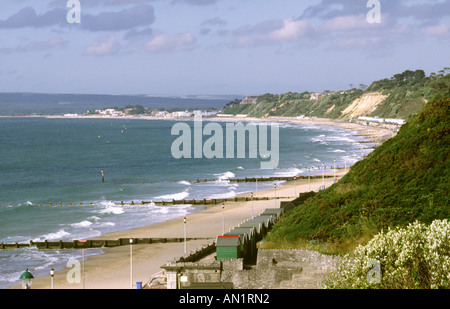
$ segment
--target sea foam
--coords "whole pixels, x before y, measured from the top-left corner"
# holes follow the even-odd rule
[[[160,200],[181,200],[186,199],[189,195],[189,194],[188,190],[185,190],[182,192],[171,194],[163,195],[155,197],[155,199]]]
[[[181,181],[180,181],[177,183],[184,185],[189,185],[190,187],[191,183],[190,182],[183,180]]]

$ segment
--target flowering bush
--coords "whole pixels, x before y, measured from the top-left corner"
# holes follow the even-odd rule
[[[393,289],[401,289],[414,288],[421,289],[450,288],[450,222],[446,220],[435,220],[428,226],[417,221],[409,224],[406,228],[390,229],[386,232],[381,232],[364,246],[358,246],[352,255],[346,255],[337,270],[331,273],[325,282],[327,288],[350,289],[368,288]]]

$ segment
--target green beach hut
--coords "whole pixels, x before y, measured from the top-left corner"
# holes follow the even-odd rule
[[[244,260],[244,262],[250,262],[254,260],[256,256],[256,233],[254,227],[235,227],[224,235],[229,236],[236,235],[240,237],[241,243],[242,253],[242,257]]]
[[[242,248],[241,237],[238,235],[225,235],[223,236],[218,236],[216,243],[216,256],[217,260],[232,259],[237,259],[242,257],[242,252],[243,252]]]

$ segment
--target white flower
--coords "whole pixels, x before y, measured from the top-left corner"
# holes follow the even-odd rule
[[[431,288],[450,287],[450,222],[446,220],[435,220],[428,226],[417,221],[404,228],[389,229],[374,236],[372,240],[366,245],[357,247],[352,255],[345,256],[341,265],[330,277],[326,282],[327,288]],[[381,282],[377,284],[369,283],[367,279],[367,274],[371,269],[367,266],[368,260],[378,260],[381,265]]]

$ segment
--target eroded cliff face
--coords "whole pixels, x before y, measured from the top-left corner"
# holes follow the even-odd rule
[[[363,95],[355,100],[346,108],[342,112],[342,117],[350,119],[358,118],[358,116],[364,116],[368,115],[374,111],[375,111],[379,104],[383,102],[389,95],[384,95],[380,92],[372,92]]]

